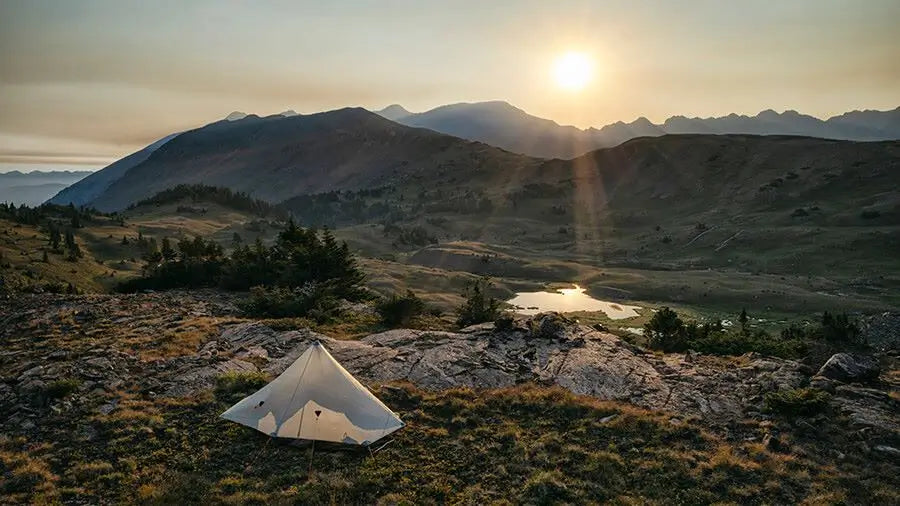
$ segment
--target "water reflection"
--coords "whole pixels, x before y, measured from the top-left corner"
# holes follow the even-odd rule
[[[585,289],[575,284],[574,288],[560,289],[554,292],[521,292],[507,302],[514,306],[516,312],[525,315],[532,315],[542,312],[552,311],[561,312],[590,311],[603,311],[610,319],[624,319],[639,316],[636,310],[641,308],[637,306],[631,306],[595,299],[585,293]]]

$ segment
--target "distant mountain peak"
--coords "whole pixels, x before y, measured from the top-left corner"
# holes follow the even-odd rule
[[[237,121],[245,118],[249,115],[248,114],[243,112],[237,111],[233,111],[225,117],[225,121]]]
[[[632,126],[651,127],[657,127],[650,120],[643,116],[636,118],[630,125]]]
[[[291,117],[298,116],[298,113],[292,109],[288,109],[288,110],[282,112],[278,115],[285,117]]]
[[[392,104],[380,110],[374,112],[379,115],[393,121],[405,117],[410,116],[412,113],[399,104]]]

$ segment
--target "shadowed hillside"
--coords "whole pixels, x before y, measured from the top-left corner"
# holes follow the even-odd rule
[[[90,203],[100,210],[119,210],[136,201],[178,184],[203,184],[227,187],[270,202],[278,202],[299,194],[338,189],[358,189],[396,182],[411,177],[447,179],[465,173],[509,168],[535,163],[530,159],[487,146],[428,131],[401,126],[362,109],[348,108],[314,115],[286,117],[280,115],[264,118],[253,116],[234,121],[221,121],[182,134],[168,142],[113,183]]]

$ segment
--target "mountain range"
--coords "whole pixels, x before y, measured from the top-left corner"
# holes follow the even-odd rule
[[[88,205],[103,211],[117,211],[168,188],[185,183],[227,187],[273,203],[290,202],[302,212],[303,196],[338,191],[354,192],[389,187],[399,191],[394,198],[402,200],[438,187],[446,189],[424,204],[453,200],[463,207],[479,194],[502,199],[535,183],[559,185],[585,177],[611,195],[621,183],[608,177],[637,159],[647,160],[640,173],[645,174],[647,164],[662,167],[648,196],[667,193],[665,172],[677,169],[700,185],[708,184],[707,177],[693,169],[659,159],[662,146],[676,146],[680,157],[708,167],[719,166],[715,146],[724,143],[741,149],[758,143],[757,157],[776,152],[786,160],[813,156],[800,149],[813,149],[841,160],[846,153],[860,152],[867,143],[816,141],[806,148],[765,128],[789,130],[795,136],[801,125],[829,124],[864,133],[893,131],[897,111],[849,113],[824,122],[805,115],[765,111],[753,118],[734,115],[706,120],[673,118],[658,126],[642,118],[628,124],[618,123],[598,129],[581,130],[531,116],[503,102],[449,105],[415,115],[396,105],[379,112],[396,120],[355,107],[307,115],[288,112],[265,117],[236,113],[203,127],[167,136],[70,186],[50,199],[50,203]],[[619,149],[601,148],[570,160],[552,160],[511,152],[510,144],[523,144],[527,138],[540,149],[575,152],[591,148],[588,138],[618,145]],[[754,138],[710,136],[732,128],[768,134],[767,142],[742,140]],[[896,142],[868,148],[873,159],[895,160]],[[732,155],[727,171],[758,163]],[[658,142],[622,143],[618,139],[662,136]],[[778,168],[775,161],[773,167],[762,167],[764,178],[785,177],[768,171]],[[682,133],[702,123],[707,132],[699,135]],[[466,140],[464,133],[475,131],[484,142]],[[596,174],[597,160],[617,160],[603,164],[605,174]],[[680,135],[668,135],[664,129],[678,131]],[[827,161],[816,158],[824,171]],[[728,177],[720,171],[716,177]],[[700,152],[686,156],[693,149]]]
[[[40,171],[22,172],[15,170],[10,172],[0,173],[0,202],[6,202],[18,205],[27,205],[32,206],[41,204],[61,190],[91,174],[91,171]]]
[[[671,117],[661,124],[655,124],[642,116],[630,123],[616,122],[599,128],[581,129],[534,116],[503,101],[477,102],[441,106],[422,113],[412,113],[396,103],[376,112],[388,119],[411,126],[421,127],[471,140],[476,140],[514,152],[536,157],[569,159],[595,149],[614,146],[633,138],[671,134],[728,134],[795,135],[821,138],[868,141],[900,139],[900,107],[889,111],[854,111],[823,120],[791,110],[780,113],[768,109],[754,116],[731,114],[726,116],[705,118],[678,116]]]

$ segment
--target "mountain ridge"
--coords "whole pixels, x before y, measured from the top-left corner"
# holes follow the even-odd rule
[[[657,125],[641,115],[631,122],[618,121],[599,127],[579,128],[532,115],[504,101],[487,101],[443,105],[423,112],[398,115],[394,112],[405,108],[396,104],[375,112],[400,123],[429,129],[467,139],[484,142],[510,151],[536,157],[570,159],[599,148],[614,146],[635,137],[671,134],[728,134],[795,135],[831,139],[868,141],[900,139],[900,107],[885,111],[850,111],[824,120],[789,109],[779,113],[771,109],[763,110],[753,116],[732,113],[722,116],[702,117],[672,116]]]
[[[389,120],[361,108],[344,108],[310,115],[260,117],[251,115],[238,120],[222,120],[179,134],[148,154],[141,160],[80,204],[89,204],[101,210],[121,210],[136,201],[178,184],[204,184],[228,187],[271,202],[279,202],[299,194],[345,189],[358,189],[384,184],[434,169],[444,171],[444,177],[451,177],[451,170],[485,170],[496,160],[505,160],[498,165],[534,164],[535,160],[480,143],[475,143],[425,129],[411,128]]]

